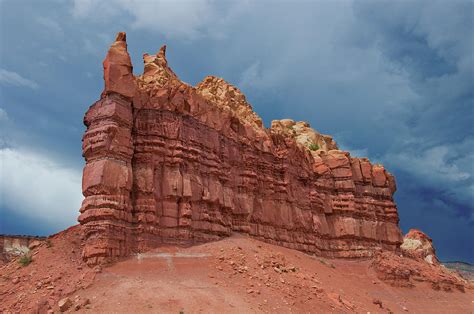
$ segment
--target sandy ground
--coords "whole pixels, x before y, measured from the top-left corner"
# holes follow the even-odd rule
[[[29,313],[33,312],[46,313],[47,309],[56,305],[59,299],[71,294],[78,290],[87,288],[94,280],[95,274],[94,270],[89,268],[81,259],[81,234],[79,226],[73,226],[49,238],[31,252],[31,263],[26,266],[21,266],[18,258],[0,267],[0,313]]]
[[[332,313],[356,312],[361,313],[470,313],[474,311],[474,292],[468,289],[465,293],[458,291],[447,292],[434,290],[426,283],[417,284],[414,288],[393,287],[378,280],[368,261],[327,260],[313,257],[303,253],[267,244],[241,236],[234,236],[229,239],[188,248],[166,247],[125,260],[105,269],[97,277],[94,285],[78,293],[81,298],[87,298],[91,300],[90,310],[95,312],[148,313]]]
[[[147,253],[137,255],[101,269],[91,269],[84,265],[80,259],[81,243],[79,227],[75,226],[50,238],[50,243],[33,250],[33,262],[25,267],[20,267],[17,260],[0,267],[0,313],[36,313],[59,312],[58,301],[67,296],[72,302],[67,312],[101,313],[354,313],[474,313],[474,290],[468,287],[464,293],[456,289],[451,291],[435,290],[427,283],[414,281],[415,287],[394,287],[378,279],[369,259],[354,261],[326,259],[312,256],[296,251],[268,244],[240,235],[235,235],[224,240],[186,248],[180,247],[163,247]]]

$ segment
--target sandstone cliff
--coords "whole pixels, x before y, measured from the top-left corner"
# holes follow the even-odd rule
[[[439,264],[433,244],[431,238],[421,231],[416,229],[412,229],[404,236],[402,246],[401,244],[401,249],[405,256],[409,256],[413,258],[419,258],[425,261],[430,264]]]
[[[348,152],[340,151],[333,139],[314,130],[307,123],[288,120],[273,121],[271,129],[267,129],[239,89],[219,78],[209,76],[194,87],[181,81],[167,64],[165,46],[155,55],[144,54],[144,74],[134,77],[124,33],[119,33],[104,61],[105,87],[100,99],[90,107],[84,119],[87,130],[83,139],[83,154],[86,160],[83,176],[83,201],[79,221],[83,226],[85,239],[84,260],[92,264],[150,249],[164,243],[188,244],[219,239],[238,231],[271,243],[330,257],[369,257],[378,249],[396,251],[402,242],[396,206],[392,197],[396,189],[394,177],[380,165],[372,165],[368,159],[351,157]]]

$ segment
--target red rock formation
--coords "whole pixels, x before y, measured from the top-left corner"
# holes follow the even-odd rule
[[[104,61],[104,73],[105,87],[100,100],[90,107],[84,118],[84,122],[87,127],[87,131],[83,138],[83,155],[86,161],[86,165],[84,169],[82,187],[85,198],[81,207],[79,220],[84,226],[86,244],[83,255],[92,264],[100,261],[105,257],[124,256],[130,253],[130,249],[134,246],[133,210],[131,194],[132,188],[132,164],[133,150],[132,131],[133,119],[131,98],[136,94],[136,86],[130,59],[127,50],[124,33],[119,33],[116,40],[112,45]]]
[[[424,233],[419,230],[415,229],[411,229],[404,237],[401,247],[402,252],[406,255],[415,258],[419,258],[424,260],[430,264],[439,264],[431,238]]]
[[[387,252],[377,252],[372,261],[371,265],[379,279],[388,283],[394,286],[410,287],[414,287],[416,282],[425,282],[431,284],[431,287],[436,290],[451,291],[455,289],[464,292],[466,287],[471,287],[471,285],[457,274],[437,265],[431,265],[416,258],[406,257],[385,251]]]
[[[304,123],[290,123],[295,132],[288,132],[281,121],[274,122],[271,129],[264,128],[261,120],[238,89],[219,78],[207,77],[195,87],[183,83],[167,65],[164,46],[156,55],[144,55],[144,74],[134,78],[123,32],[119,33],[104,62],[105,89],[100,100],[90,107],[84,119],[87,129],[83,139],[83,151],[86,162],[83,179],[84,200],[79,219],[85,230],[85,246],[83,257],[91,264],[151,248],[166,242],[193,243],[218,239],[237,231],[271,243],[321,255],[339,257],[356,257],[371,256],[376,249],[397,250],[401,242],[397,210],[392,196],[396,189],[394,178],[380,165],[372,165],[367,159],[352,158],[348,152],[340,151],[331,137],[319,134]]]

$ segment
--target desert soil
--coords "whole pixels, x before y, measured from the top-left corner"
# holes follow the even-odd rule
[[[118,311],[129,312],[206,313],[210,312],[221,313],[326,313],[363,312],[380,313],[384,312],[439,313],[466,313],[474,310],[474,294],[471,289],[464,293],[457,291],[450,292],[434,291],[429,284],[421,284],[413,288],[396,288],[379,281],[369,266],[369,261],[330,260],[312,257],[303,253],[267,244],[241,236],[235,236],[221,241],[188,248],[167,247],[123,261],[103,270],[91,287],[78,294],[91,300],[92,308],[99,312]]]
[[[77,312],[92,313],[353,313],[472,313],[474,309],[474,291],[470,287],[464,293],[455,289],[450,292],[435,290],[428,283],[417,283],[411,288],[391,286],[379,280],[370,265],[370,260],[355,261],[319,258],[289,249],[264,243],[241,235],[236,235],[220,241],[189,247],[165,246],[147,253],[137,255],[100,269],[89,269],[79,260],[80,240],[75,227],[51,239],[51,245],[40,247],[29,266],[21,267],[16,261],[0,267],[0,312],[26,312],[31,311],[46,312],[49,304],[55,312],[59,310],[57,304],[58,299],[69,295],[72,305],[68,311],[74,311],[75,302],[89,300],[90,304],[79,307]]]

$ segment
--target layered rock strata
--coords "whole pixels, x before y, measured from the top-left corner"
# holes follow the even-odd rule
[[[274,121],[268,130],[239,89],[218,78],[210,76],[194,87],[182,82],[168,66],[165,46],[155,55],[144,54],[144,74],[133,76],[124,33],[119,33],[104,61],[105,88],[100,99],[87,112],[84,121],[87,127],[83,140],[83,153],[86,160],[83,176],[83,193],[85,197],[79,219],[84,231],[85,243],[83,257],[91,264],[149,249],[164,243],[190,244],[219,239],[240,232],[274,244],[331,257],[367,257],[377,249],[397,250],[401,241],[397,210],[392,197],[396,189],[394,177],[380,165],[374,165],[364,158],[354,158],[347,152],[338,150],[334,140],[311,129],[307,123],[288,120]]]
[[[431,238],[421,231],[416,229],[410,229],[408,233],[404,236],[402,246],[401,244],[401,249],[404,255],[414,258],[418,258],[422,259],[430,264],[439,264],[433,244]]]

